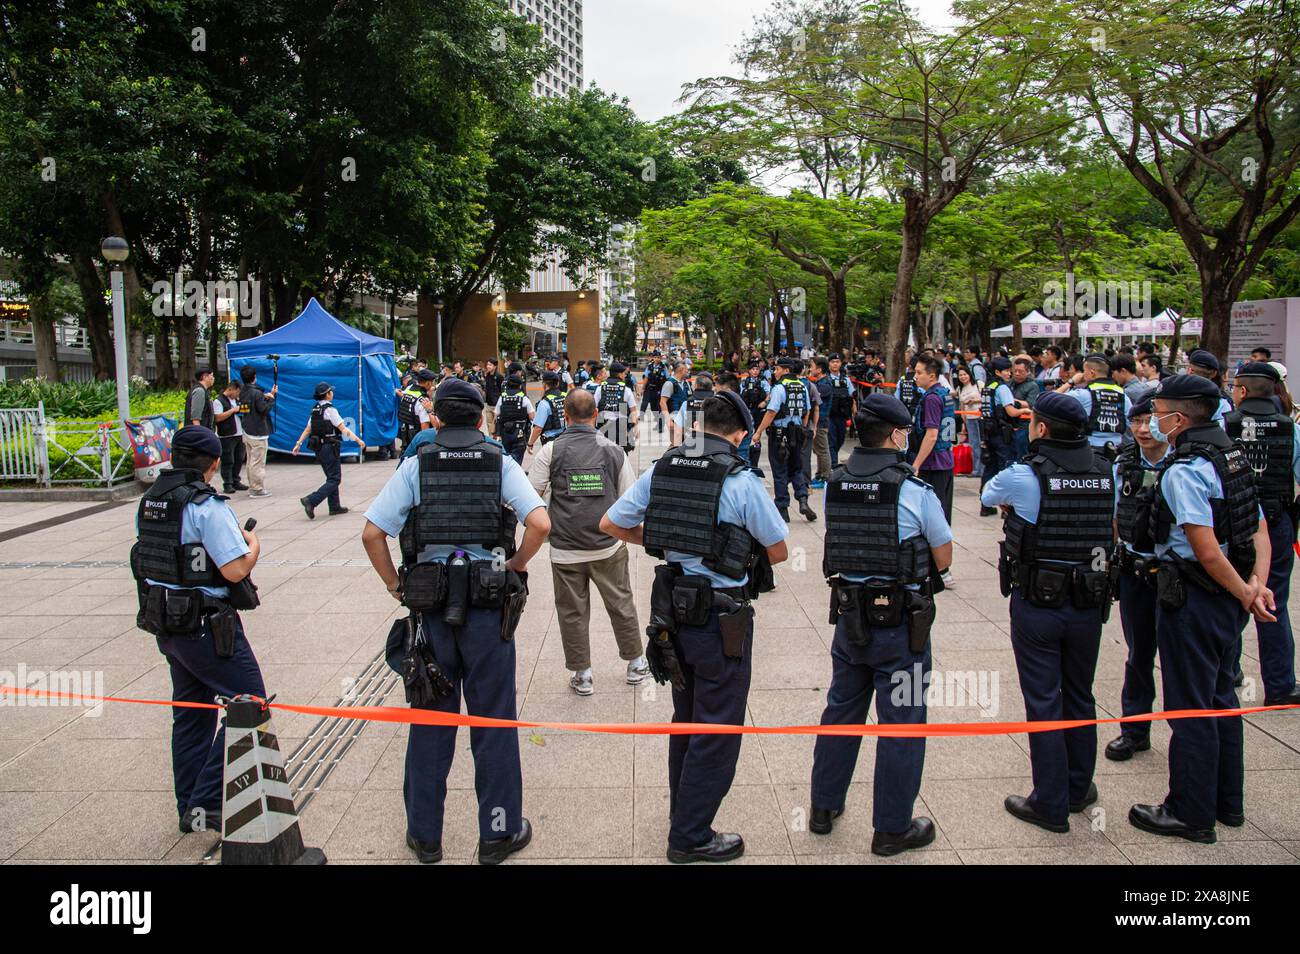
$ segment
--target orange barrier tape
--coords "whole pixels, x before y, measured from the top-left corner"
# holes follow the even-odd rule
[[[1221,710],[1180,710],[1104,719],[966,723],[812,725],[776,726],[688,723],[582,723],[509,720],[429,710],[381,706],[338,707],[332,706],[308,706],[271,702],[268,708],[292,713],[416,725],[551,729],[618,734],[647,735],[672,734],[808,735],[902,737],[990,736],[1052,731],[1108,724],[1247,715],[1261,712],[1299,708],[1300,705],[1263,706]],[[20,687],[0,686],[0,692],[101,703],[112,702],[193,708],[221,709],[217,703],[198,703],[61,693]]]

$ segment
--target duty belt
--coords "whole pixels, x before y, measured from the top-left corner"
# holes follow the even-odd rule
[[[1161,562],[1154,556],[1137,555],[1126,547],[1121,545],[1118,549],[1116,561],[1121,574],[1135,577],[1142,581],[1150,583],[1154,582],[1154,576]]]

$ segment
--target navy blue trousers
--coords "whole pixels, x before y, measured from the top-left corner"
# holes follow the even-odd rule
[[[324,471],[325,481],[316,491],[307,496],[308,503],[314,507],[327,500],[329,512],[334,513],[340,509],[339,488],[341,483],[340,442],[323,442],[316,452],[317,461]]]
[[[981,475],[981,491],[992,477],[1014,462],[1012,444],[993,433],[987,435],[983,456],[983,471]]]
[[[1272,623],[1256,621],[1256,626],[1262,675],[1266,699],[1274,699],[1292,694],[1296,684],[1294,660],[1295,646],[1288,608],[1290,585],[1295,556],[1293,547],[1296,540],[1296,529],[1289,514],[1284,512],[1268,524],[1272,553],[1267,585],[1274,595],[1277,608],[1274,614],[1278,619]]]
[[[865,724],[874,693],[878,724],[924,724],[927,715],[925,695],[932,663],[929,645],[920,655],[909,651],[907,625],[889,629],[871,629],[872,639],[867,647],[852,645],[844,638],[842,621],[836,627],[832,648],[833,674],[820,724]],[[873,794],[873,825],[876,831],[898,834],[909,830],[922,776],[926,739],[882,738],[877,739]],[[811,791],[811,807],[842,811],[860,749],[861,736],[818,736],[815,744]]]
[[[705,844],[714,836],[713,819],[734,778],[743,736],[718,734],[714,735],[670,735],[668,750],[670,801],[669,848],[685,849]],[[743,724],[751,678],[753,639],[752,628],[745,641],[743,659],[725,657],[716,609],[705,626],[697,627],[680,625],[673,641],[686,680],[683,691],[673,688],[674,722]]]
[[[1054,610],[1032,606],[1016,589],[1012,594],[1010,604],[1011,639],[1028,721],[1083,720],[1097,717],[1092,688],[1100,645],[1102,625],[1101,609],[1081,610],[1068,606]],[[1029,741],[1033,790],[1027,799],[1040,815],[1056,823],[1068,821],[1070,802],[1082,800],[1094,775],[1098,736],[1095,725],[1065,730],[1029,733]]]
[[[470,608],[464,625],[455,629],[445,624],[437,613],[424,615],[423,631],[438,664],[457,689],[435,707],[440,711],[459,712],[462,691],[468,714],[503,719],[516,719],[515,643],[501,640],[501,609]],[[522,782],[517,729],[470,727],[470,743],[474,761],[480,840],[497,840],[517,833],[522,828]],[[419,842],[441,842],[447,779],[455,753],[458,728],[411,725],[408,742],[403,789],[409,834]]]
[[[831,418],[828,422],[828,446],[832,470],[839,465],[839,452],[845,441],[847,429],[847,421]]]
[[[1122,716],[1152,713],[1156,693],[1154,666],[1157,651],[1156,620],[1157,595],[1155,585],[1140,580],[1130,572],[1120,577],[1119,592],[1119,609],[1123,633],[1128,649],[1121,699]],[[1136,722],[1122,724],[1121,732],[1124,737],[1140,742],[1150,738],[1150,722]]]
[[[169,663],[174,701],[212,703],[217,695],[228,697],[245,694],[266,698],[263,676],[240,622],[237,627],[233,657],[224,660],[216,655],[207,621],[196,635],[159,637],[156,642]],[[222,808],[225,721],[215,709],[177,707],[172,712],[172,753],[174,784],[178,814],[181,819],[189,817],[194,809],[201,809],[211,818],[219,816]]]
[[[527,445],[527,438],[516,439],[511,429],[503,430],[499,439],[505,452],[522,466],[523,460]]]
[[[788,507],[790,500],[789,485],[793,486],[795,499],[804,499],[809,495],[808,477],[803,465],[803,446],[792,441],[784,446],[777,434],[774,424],[765,435],[768,442],[768,456],[774,483],[774,498],[777,506]],[[800,441],[804,439],[800,427]]]
[[[1165,710],[1237,708],[1238,702],[1233,682],[1239,664],[1241,637],[1247,614],[1231,595],[1213,595],[1191,583],[1185,583],[1187,603],[1176,612],[1157,606],[1157,632]],[[1214,828],[1217,813],[1242,813],[1243,807],[1244,767],[1242,718],[1232,717],[1170,720],[1172,735],[1169,750],[1169,792],[1164,803],[1177,818],[1193,828]]]

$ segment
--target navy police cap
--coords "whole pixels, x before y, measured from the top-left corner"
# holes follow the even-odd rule
[[[1281,381],[1281,376],[1271,364],[1266,362],[1247,362],[1237,371],[1235,377],[1258,377],[1265,378],[1275,383]]]
[[[860,407],[862,412],[892,424],[898,427],[910,426],[912,422],[912,417],[903,403],[894,396],[880,393],[874,393],[869,395],[861,402]]]
[[[221,442],[213,430],[199,425],[188,425],[176,431],[172,437],[171,446],[173,450],[183,450],[214,458],[220,458],[222,453]]]
[[[446,400],[458,400],[472,403],[481,409],[484,405],[484,400],[482,395],[476,387],[463,380],[452,377],[440,384],[435,394],[435,409],[437,403]]]
[[[1081,403],[1064,394],[1049,390],[1039,394],[1033,405],[1033,414],[1063,423],[1081,426],[1087,423],[1087,416]]]
[[[1203,398],[1221,398],[1221,393],[1212,381],[1206,378],[1190,374],[1178,374],[1167,378],[1162,381],[1153,397],[1157,399],[1181,400]]]

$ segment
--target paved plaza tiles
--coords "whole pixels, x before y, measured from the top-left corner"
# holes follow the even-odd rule
[[[747,736],[734,783],[716,825],[745,835],[744,864],[1294,863],[1300,852],[1300,714],[1270,712],[1246,718],[1246,825],[1218,828],[1219,843],[1208,846],[1150,836],[1128,825],[1130,804],[1159,801],[1166,792],[1167,724],[1155,722],[1152,750],[1122,764],[1098,758],[1099,812],[1073,816],[1071,833],[1058,836],[1017,821],[1001,808],[1004,795],[1031,789],[1025,736],[930,739],[918,812],[935,819],[939,835],[929,848],[882,860],[868,853],[874,741],[865,738],[846,813],[827,838],[806,832],[813,739],[808,736]],[[41,862],[196,863],[211,855],[216,836],[178,834],[171,785],[168,708],[108,703],[99,715],[74,707],[0,707],[0,861],[10,864]],[[404,704],[396,679],[375,660],[398,608],[368,566],[360,539],[365,506],[393,471],[389,462],[344,465],[343,499],[351,514],[308,521],[296,501],[321,481],[313,462],[276,459],[267,472],[271,498],[232,501],[241,521],[256,516],[264,560],[254,573],[264,604],[244,620],[270,690],[283,702],[331,705],[340,700]],[[128,503],[0,543],[0,671],[58,670],[90,673],[108,695],[152,699],[169,697],[168,671],[150,636],[135,628],[136,597],[127,564],[135,503]],[[511,863],[664,863],[667,827],[666,737],[520,729],[526,810],[536,837]],[[320,722],[314,717],[278,713],[273,721],[296,778],[305,838],[337,863],[413,863],[405,845],[401,788],[406,729],[390,723]],[[930,708],[930,722],[1024,719],[995,563],[1001,521],[979,517],[975,480],[957,478],[955,587],[942,595],[933,640],[936,673],[951,686],[968,678],[983,691]],[[828,591],[820,575],[822,522],[808,524],[795,513],[791,536],[792,561],[777,568],[777,590],[759,599],[748,722],[764,725],[817,723],[830,677]],[[670,693],[663,687],[628,687],[607,620],[597,602],[593,624],[594,696],[580,699],[568,689],[545,548],[531,566],[531,597],[517,636],[520,718],[540,721],[657,722],[671,719]],[[469,733],[460,732],[448,799],[444,864],[474,861],[477,841]],[[1095,686],[1100,715],[1118,715],[1125,649],[1116,611],[1105,628]],[[0,533],[88,507],[85,503],[0,503]],[[633,547],[634,590],[644,619],[654,561]],[[1254,626],[1247,631],[1243,664],[1250,688],[1260,685]],[[641,469],[658,453],[647,446],[637,454]],[[1099,745],[1114,737],[1113,728],[1101,727]]]

